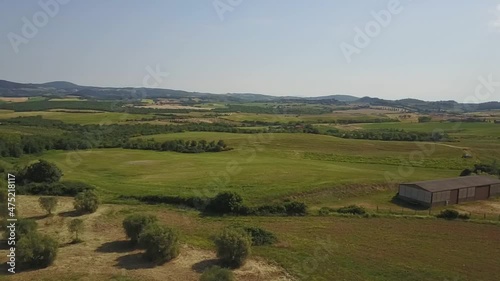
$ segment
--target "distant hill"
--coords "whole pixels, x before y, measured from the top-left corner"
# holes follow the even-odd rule
[[[388,100],[367,96],[360,98],[354,96],[342,94],[314,97],[293,97],[289,96],[281,97],[251,93],[238,93],[218,94],[183,91],[184,90],[149,88],[142,88],[124,87],[120,88],[106,87],[81,86],[70,82],[62,81],[55,81],[41,84],[19,83],[4,80],[0,80],[0,96],[17,97],[43,96],[52,97],[57,97],[69,95],[74,95],[89,99],[100,100],[139,100],[143,98],[166,98],[177,99],[186,104],[194,104],[200,101],[209,102],[278,102],[282,103],[295,102],[329,105],[348,105],[365,107],[370,106],[386,106],[424,113],[437,112],[465,112],[500,109],[500,102],[490,102],[478,104],[460,104],[454,101],[439,101],[431,102],[408,98],[397,100]]]

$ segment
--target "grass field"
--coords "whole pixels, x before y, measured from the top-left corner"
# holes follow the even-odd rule
[[[107,194],[125,194],[130,195],[157,194],[180,195],[186,196],[201,195],[211,196],[217,192],[225,190],[237,191],[252,203],[258,203],[346,185],[360,185],[379,184],[392,186],[387,180],[395,177],[399,180],[418,180],[457,176],[461,170],[450,169],[445,166],[435,167],[418,166],[397,157],[406,157],[419,148],[415,144],[397,142],[355,141],[326,136],[321,136],[306,134],[261,134],[255,135],[243,134],[194,132],[149,136],[158,141],[173,139],[200,140],[225,140],[234,150],[218,153],[184,154],[180,153],[117,149],[101,149],[89,151],[68,152],[52,151],[44,154],[43,158],[54,162],[63,169],[65,179],[86,181],[99,187],[101,191]],[[449,161],[450,156],[461,160],[461,150],[444,146],[437,146],[431,158],[434,162]],[[311,152],[319,156],[336,154],[345,155],[337,160],[308,157]],[[354,161],[350,157],[359,153],[371,157],[369,161],[361,159]],[[28,161],[35,157],[24,157],[22,161]],[[329,200],[336,200],[333,195]]]

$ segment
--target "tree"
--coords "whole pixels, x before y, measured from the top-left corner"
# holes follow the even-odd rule
[[[27,234],[21,237],[18,241],[16,245],[16,254],[17,260],[22,268],[35,268],[46,267],[53,263],[57,255],[58,245],[57,241],[47,236],[42,235],[35,231]]]
[[[52,212],[55,211],[56,207],[57,207],[58,201],[57,197],[40,197],[39,199],[39,203],[42,208],[49,214],[47,215],[52,215]]]
[[[222,268],[218,266],[212,266],[204,271],[200,278],[200,281],[234,281],[235,279],[233,273],[228,269]]]
[[[55,164],[48,162],[44,160],[40,160],[36,163],[32,164],[26,168],[24,172],[23,171],[23,176],[24,180],[28,182],[32,182],[41,183],[41,182],[52,183],[59,181],[62,175],[61,171]]]
[[[238,229],[228,228],[216,237],[215,242],[217,253],[217,255],[225,265],[236,267],[243,265],[251,252],[251,247],[252,241],[250,236],[244,230]]]
[[[79,235],[80,234],[84,231],[84,223],[82,219],[77,218],[72,220],[71,220],[68,225],[68,230],[72,233],[74,233],[75,237],[73,240],[73,242],[80,242]]]
[[[139,236],[139,245],[146,249],[144,256],[149,260],[153,262],[158,264],[162,264],[166,262],[171,260],[179,255],[180,250],[179,239],[177,232],[170,228],[165,226],[160,225],[156,223],[152,223],[147,226]]]
[[[98,208],[100,201],[98,195],[92,190],[87,190],[85,191],[77,194],[75,198],[74,205],[75,210],[82,213],[91,213],[95,212]]]
[[[220,214],[233,213],[237,212],[243,205],[243,201],[242,197],[238,194],[234,192],[223,192],[216,195],[216,197],[211,200],[207,207],[208,211]]]
[[[139,237],[141,233],[146,227],[148,225],[157,221],[156,217],[152,215],[140,214],[131,214],[124,219],[122,224],[128,238],[130,238],[132,244],[137,244]]]

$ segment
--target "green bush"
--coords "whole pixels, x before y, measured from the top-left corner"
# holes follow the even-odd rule
[[[215,242],[216,247],[217,255],[225,265],[234,267],[238,267],[244,264],[251,252],[251,247],[252,241],[250,235],[242,230],[231,228],[227,228],[220,234],[216,237]]]
[[[139,237],[141,233],[146,227],[148,225],[157,221],[156,217],[152,215],[140,214],[131,214],[124,219],[122,224],[126,234],[128,238],[130,238],[132,244],[137,244]]]
[[[252,243],[252,246],[271,245],[277,242],[277,238],[273,233],[258,227],[245,227],[244,230],[250,235]]]
[[[462,213],[458,215],[458,218],[463,220],[467,220],[470,219],[470,215],[466,213]]]
[[[19,219],[16,223],[16,230],[15,228],[16,239],[20,239],[22,237],[27,235],[28,234],[33,233],[37,231],[38,225],[36,221],[32,219]],[[9,233],[5,232],[6,236]]]
[[[43,209],[49,214],[47,215],[51,215],[53,211],[55,211],[56,208],[58,203],[58,199],[55,197],[40,197],[39,199],[39,203],[42,209]]]
[[[441,213],[436,216],[439,218],[441,218],[451,220],[457,219],[459,216],[459,212],[455,210],[447,209],[442,211],[441,212]]]
[[[212,266],[204,271],[200,278],[200,281],[234,281],[235,279],[233,273],[228,269],[222,268],[218,266]]]
[[[350,206],[339,208],[337,211],[338,213],[347,214],[363,215],[367,212],[366,211],[363,207],[355,205],[348,205]]]
[[[90,190],[86,190],[86,191],[80,193],[75,197],[74,206],[75,210],[82,213],[91,213],[95,212],[98,208],[100,201],[98,196],[94,191]]]
[[[19,194],[41,195],[64,196],[75,196],[79,193],[83,192],[87,190],[93,190],[96,188],[93,186],[82,182],[74,181],[60,181],[62,182],[48,183],[30,183],[23,185],[18,186],[17,190]]]
[[[287,214],[293,216],[303,216],[307,214],[307,206],[305,203],[293,201],[291,202],[286,202],[284,205],[286,213]]]
[[[238,194],[234,192],[223,192],[216,195],[216,197],[212,199],[208,205],[206,211],[220,214],[237,213],[243,205],[243,201],[242,197]]]
[[[331,213],[331,209],[327,207],[322,207],[318,212],[319,215],[322,216],[326,216],[330,214]]]
[[[25,182],[29,182],[42,183],[40,182],[53,183],[59,181],[62,175],[62,171],[54,164],[44,160],[40,160],[37,162],[32,164],[25,169],[21,172],[22,178]]]
[[[57,241],[47,236],[40,234],[36,232],[32,232],[28,234],[21,237],[18,241],[16,245],[16,250],[17,260],[21,268],[39,268],[46,267],[53,263],[56,257],[58,249],[58,245]]]
[[[153,262],[158,264],[162,264],[178,256],[180,251],[179,238],[177,232],[172,229],[165,226],[160,225],[153,223],[147,226],[141,233],[139,237],[139,245],[146,249],[144,256],[149,260]]]

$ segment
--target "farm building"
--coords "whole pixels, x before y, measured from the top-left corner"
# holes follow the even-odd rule
[[[398,197],[406,201],[419,204],[430,207],[435,206],[442,206],[477,200],[482,200],[487,199],[493,196],[500,195],[500,180],[487,176],[469,176],[465,177],[445,179],[405,183],[399,184],[399,190]]]

